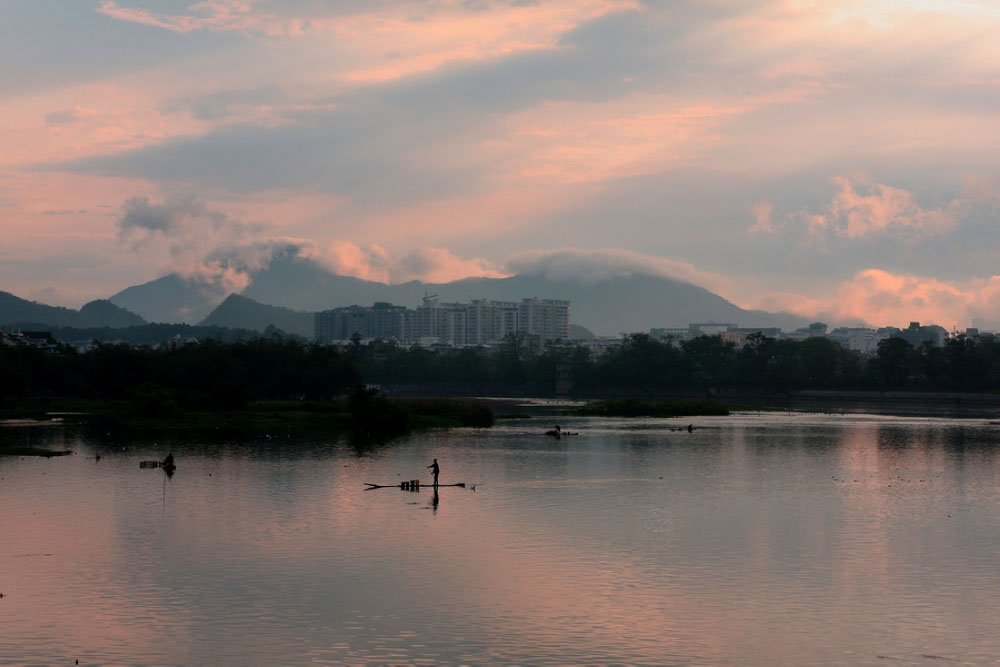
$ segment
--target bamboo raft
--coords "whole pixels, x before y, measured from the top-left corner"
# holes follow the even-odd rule
[[[161,461],[155,460],[157,461],[148,460],[146,461],[141,461],[139,467],[145,469],[154,468],[162,468],[166,470],[170,469],[171,470],[176,468],[176,465],[171,463],[169,464],[165,464]]]
[[[369,490],[385,488],[396,488],[404,490],[418,491],[423,486],[424,488],[443,487],[456,487],[465,488],[467,483],[442,484],[432,485],[434,484],[425,485],[421,485],[419,480],[408,480],[397,484],[383,485],[364,482],[367,488],[364,490]]]

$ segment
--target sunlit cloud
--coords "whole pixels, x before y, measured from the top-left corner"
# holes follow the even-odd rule
[[[892,273],[877,269],[868,269],[859,272],[829,295],[814,297],[791,293],[775,293],[753,300],[752,305],[759,308],[787,311],[809,317],[826,317],[834,323],[845,324],[865,323],[876,326],[892,326],[905,327],[909,321],[919,321],[925,324],[936,324],[950,328],[976,325],[991,328],[1000,327],[1000,275],[963,281],[946,281],[924,276]]]
[[[160,28],[180,33],[186,33],[198,30],[232,31],[273,36],[296,34],[303,30],[302,21],[283,19],[274,14],[254,12],[253,2],[241,0],[209,0],[191,4],[185,14],[165,14],[137,8],[123,7],[113,0],[102,0],[97,11],[113,18],[138,24]]]
[[[446,248],[436,248],[430,247],[415,250],[408,253],[397,262],[395,262],[390,275],[392,282],[399,283],[414,280],[436,283],[444,283],[472,277],[500,278],[509,275],[498,270],[493,263],[483,258],[461,259]]]
[[[334,274],[389,284],[394,284],[417,280],[433,283],[443,283],[473,277],[499,278],[507,275],[496,268],[492,262],[481,258],[462,259],[446,248],[429,247],[417,248],[395,259],[382,247],[374,244],[362,246],[342,239],[326,245],[299,239],[284,239],[290,249],[294,248],[295,256],[313,261]]]
[[[829,208],[826,227],[838,235],[855,238],[881,233],[893,233],[901,236],[924,235],[940,235],[955,226],[958,202],[954,201],[942,208],[924,209],[915,202],[911,193],[901,189],[879,184],[870,186],[867,193],[856,191],[856,186],[848,178],[838,177],[833,180],[839,190]]]
[[[746,230],[750,233],[775,233],[782,229],[794,231],[805,228],[813,237],[823,238],[834,236],[856,241],[868,237],[890,237],[909,241],[948,234],[959,226],[963,217],[976,210],[977,206],[985,202],[1000,202],[1000,198],[987,181],[980,180],[969,183],[961,195],[938,206],[921,206],[912,192],[904,189],[872,182],[866,177],[855,178],[840,176],[831,179],[837,190],[829,204],[816,211],[803,210],[786,214],[782,220],[775,221],[774,204],[763,200],[751,206],[750,211],[755,222]]]
[[[96,116],[96,111],[92,109],[75,106],[74,107],[50,112],[44,115],[44,119],[47,124],[52,125],[69,125],[81,122]]]
[[[773,233],[776,231],[772,220],[773,204],[765,200],[761,200],[752,206],[750,210],[755,221],[747,230],[750,233]]]

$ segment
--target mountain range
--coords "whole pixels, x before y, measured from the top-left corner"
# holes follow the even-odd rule
[[[575,278],[553,277],[543,273],[517,275],[505,278],[472,278],[446,283],[409,282],[392,285],[334,274],[310,259],[282,255],[254,275],[241,294],[227,294],[218,286],[172,274],[119,291],[108,300],[91,301],[78,311],[25,300],[0,291],[0,325],[22,324],[74,327],[130,327],[150,322],[195,324],[261,331],[270,326],[311,339],[315,312],[345,306],[385,302],[413,308],[426,296],[436,296],[440,302],[467,302],[475,298],[514,301],[532,297],[569,300],[572,324],[583,325],[598,335],[614,335],[660,327],[684,327],[693,322],[724,322],[746,327],[779,327],[787,330],[803,326],[807,321],[795,315],[742,309],[714,293],[693,284],[668,277],[633,273]]]
[[[514,301],[532,297],[570,300],[571,322],[585,326],[598,335],[616,335],[623,332],[646,331],[654,327],[684,327],[693,322],[727,322],[745,326],[799,328],[808,321],[791,314],[746,310],[701,287],[669,277],[636,274],[586,279],[556,278],[540,274],[527,274],[501,278],[472,278],[446,283],[409,282],[392,285],[334,274],[312,260],[284,255],[273,260],[268,267],[256,273],[238,298],[225,298],[218,288],[182,278],[174,274],[121,291],[110,298],[111,302],[134,311],[150,321],[201,323],[261,330],[269,323],[292,333],[311,336],[311,313],[336,307],[384,302],[415,308],[425,296],[436,295],[440,302],[467,302],[475,298]]]
[[[54,326],[84,328],[137,326],[147,323],[143,318],[107,300],[95,300],[84,305],[79,311],[63,307],[55,307],[23,299],[7,292],[0,292],[0,325],[23,328],[48,327]]]

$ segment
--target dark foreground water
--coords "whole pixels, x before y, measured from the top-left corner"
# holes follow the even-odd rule
[[[346,443],[267,438],[256,442],[85,441],[38,429],[7,430],[5,437],[72,447],[75,456],[50,459],[0,457],[0,663],[130,663],[275,664],[365,662],[879,663],[884,661],[992,663],[1000,657],[1000,427],[985,421],[898,419],[882,417],[756,414],[693,419],[693,434],[669,420],[574,420],[579,436],[556,441],[539,434],[551,424],[535,420],[416,437],[386,446],[359,450]],[[419,476],[425,484],[433,456],[442,464],[442,482],[466,481],[477,488],[433,491],[363,490],[363,482],[392,483]],[[164,455],[173,448],[179,467],[170,480],[159,470],[140,470],[139,461]]]

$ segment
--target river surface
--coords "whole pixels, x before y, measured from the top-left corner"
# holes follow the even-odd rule
[[[421,434],[379,447],[276,435],[251,441],[88,439],[53,428],[6,427],[5,440],[75,450],[62,459],[0,457],[0,663],[215,664],[568,662],[761,664],[926,662],[995,663],[1000,657],[1000,426],[988,421],[796,414],[737,414],[729,417],[676,420],[573,419],[569,426],[580,435],[556,440],[542,435],[550,419],[506,421],[494,428]],[[467,482],[468,488],[364,491],[364,482],[431,481],[426,466],[438,458],[442,483]],[[138,467],[141,460],[163,457],[169,448],[178,460],[174,476]]]

